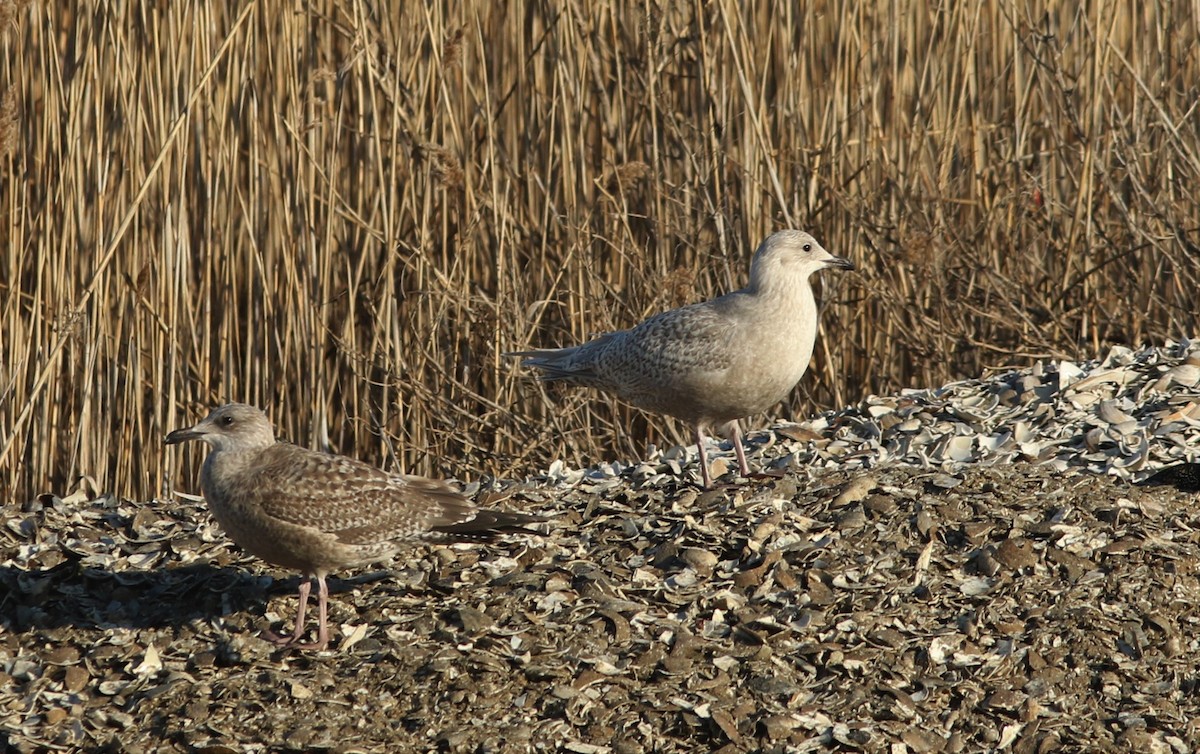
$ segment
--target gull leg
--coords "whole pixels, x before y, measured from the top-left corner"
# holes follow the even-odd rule
[[[318,650],[322,650],[326,648],[329,642],[329,632],[327,622],[327,609],[328,589],[325,576],[324,574],[317,574],[318,588],[318,605],[319,621],[318,638],[315,643],[306,647]]]
[[[741,476],[747,479],[780,478],[786,474],[775,470],[752,472],[747,461],[739,422],[735,420],[728,423],[722,427],[722,433],[730,438],[737,456]]]
[[[739,465],[740,475],[745,478],[751,478],[751,472],[744,451],[739,421],[735,420],[726,425],[728,429],[728,434],[734,447]]]
[[[317,642],[305,643],[299,641],[304,632],[305,619],[308,601],[311,590],[311,577],[306,575],[299,586],[298,594],[299,602],[295,626],[291,635],[286,637],[275,634],[270,631],[264,631],[262,635],[265,639],[278,646],[292,646],[303,649],[324,649],[328,642],[328,632],[326,624],[326,606],[328,590],[323,576],[317,576],[318,582],[318,605],[321,622]]]
[[[303,634],[307,604],[311,588],[311,578],[306,575],[299,588],[298,592],[299,602],[296,620],[294,630],[292,636],[287,641],[289,644],[297,642]]]
[[[694,429],[694,434],[698,448],[700,465],[702,478],[702,486],[706,489],[710,489],[712,485],[709,468],[707,454],[705,447],[705,437],[700,425],[697,424]]]

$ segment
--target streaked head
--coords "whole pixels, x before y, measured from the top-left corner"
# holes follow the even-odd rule
[[[163,442],[170,445],[192,440],[200,440],[207,443],[215,450],[249,450],[272,446],[275,442],[274,429],[269,419],[261,410],[247,404],[231,403],[214,409],[206,418],[194,426],[170,432]]]
[[[850,260],[830,254],[808,233],[797,230],[788,229],[775,232],[765,239],[756,251],[751,267],[751,288],[769,287],[776,278],[786,278],[807,280],[811,274],[827,268],[851,270],[856,268]]]

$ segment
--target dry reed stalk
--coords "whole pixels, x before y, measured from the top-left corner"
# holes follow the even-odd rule
[[[499,355],[506,350],[565,344],[743,284],[753,246],[770,231],[794,222],[863,268],[824,294],[830,308],[811,376],[778,415],[793,416],[905,385],[929,385],[1042,356],[1093,356],[1107,344],[1158,341],[1197,332],[1200,135],[1194,103],[1196,19],[1181,4],[1134,6],[1049,0],[971,5],[788,3],[493,4],[388,5],[317,0],[296,14],[184,4],[106,6],[94,12],[18,3],[2,34],[0,136],[17,134],[0,163],[4,256],[0,270],[0,495],[19,502],[47,489],[63,493],[90,476],[100,488],[143,498],[194,482],[195,456],[166,466],[160,436],[218,402],[235,398],[268,406],[286,438],[414,471],[465,476],[530,474],[558,456],[577,466],[684,440],[680,428],[578,390],[546,392]]]

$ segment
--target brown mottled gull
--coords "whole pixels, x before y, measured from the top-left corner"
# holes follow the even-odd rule
[[[796,230],[782,230],[771,235],[758,247],[751,265],[749,286],[718,298],[661,313],[628,330],[608,333],[578,346],[512,353],[523,358],[522,364],[540,370],[542,381],[559,380],[606,391],[639,408],[674,416],[693,425],[699,452],[703,485],[712,486],[702,428],[713,424],[732,441],[743,477],[749,475],[738,419],[764,411],[785,398],[809,367],[818,328],[818,311],[810,281],[811,274],[827,268],[855,269],[851,261],[829,254],[810,234]]]
[[[255,407],[237,403],[220,406],[192,428],[175,430],[165,437],[167,445],[198,439],[212,446],[201,471],[201,487],[216,519],[234,541],[250,553],[268,562],[303,573],[295,629],[289,638],[265,634],[275,644],[322,650],[328,643],[326,575],[331,571],[384,560],[398,551],[407,541],[487,541],[501,532],[523,532],[523,525],[545,520],[534,516],[480,509],[444,482],[387,472],[351,458],[310,451],[275,439],[273,427],[264,413]],[[300,643],[311,582],[315,577],[318,587],[319,628],[316,642]]]

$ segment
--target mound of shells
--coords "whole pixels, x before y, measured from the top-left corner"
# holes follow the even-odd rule
[[[276,649],[256,636],[265,626],[280,630],[294,613],[296,578],[248,557],[226,540],[197,497],[139,503],[81,493],[8,507],[0,548],[0,735],[9,751],[287,751],[806,752],[1129,751],[1186,754],[1199,742],[1200,517],[1194,492],[1132,485],[1154,469],[1200,456],[1200,354],[1192,341],[1157,349],[1113,349],[1104,360],[1080,365],[1060,362],[862,403],[752,435],[751,464],[772,474],[708,492],[696,489],[695,448],[656,452],[644,463],[574,470],[557,463],[540,478],[467,488],[486,504],[545,513],[553,520],[539,537],[510,537],[494,547],[417,548],[382,571],[336,574],[331,580],[332,649],[318,654]],[[734,468],[727,447],[717,461]]]

